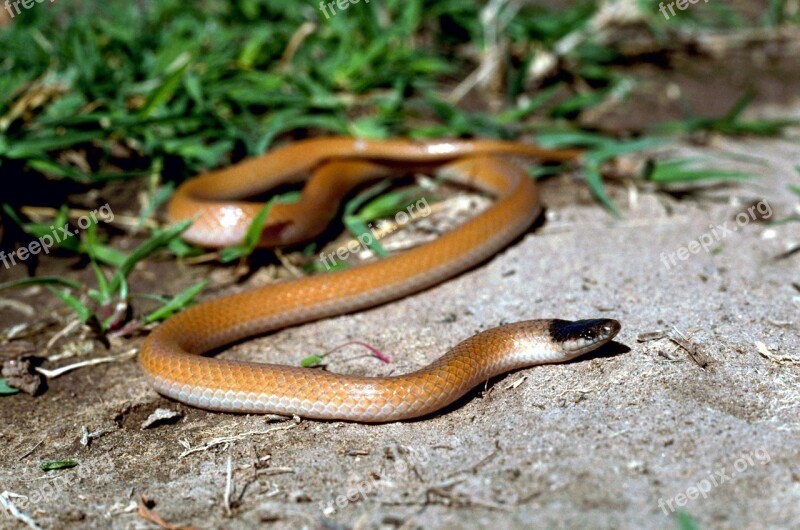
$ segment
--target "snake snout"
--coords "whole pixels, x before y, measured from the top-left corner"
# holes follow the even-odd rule
[[[592,319],[575,321],[553,320],[550,326],[550,334],[553,340],[560,344],[564,351],[571,356],[578,356],[593,350],[607,343],[614,338],[621,329],[621,325],[617,320],[609,319]]]

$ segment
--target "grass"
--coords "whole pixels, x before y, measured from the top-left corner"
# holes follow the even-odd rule
[[[19,389],[9,386],[5,378],[0,378],[0,396],[9,395],[13,395],[19,393],[20,391]]]
[[[189,305],[206,284],[206,282],[197,283],[171,299],[149,296],[161,302],[161,307],[139,319],[130,320],[128,312],[130,300],[135,296],[128,290],[128,277],[136,265],[180,236],[190,226],[190,221],[185,221],[157,231],[129,254],[125,255],[109,277],[105,271],[98,263],[96,258],[99,245],[93,231],[87,231],[81,245],[89,257],[96,281],[94,287],[89,287],[78,282],[58,277],[37,276],[0,284],[0,291],[32,285],[44,285],[75,313],[81,323],[88,324],[102,335],[112,332],[126,334],[137,330],[145,324],[162,320]]]
[[[659,124],[655,126],[654,130],[663,132],[689,134],[700,132],[714,132],[732,136],[775,136],[779,134],[787,127],[800,125],[799,120],[785,119],[769,119],[749,120],[743,119],[743,114],[755,97],[755,91],[749,90],[735,104],[728,113],[720,117],[705,117],[697,116],[685,103],[687,117],[680,121]]]
[[[675,518],[676,524],[679,530],[700,530],[700,527],[693,516],[687,512],[682,510],[676,511]]]
[[[0,63],[0,163],[53,176],[94,183],[116,178],[166,173],[179,178],[269,149],[280,136],[302,130],[377,138],[401,135],[416,138],[468,135],[513,138],[531,125],[522,121],[538,112],[548,129],[569,127],[568,121],[605,101],[626,79],[611,69],[617,50],[587,40],[565,55],[563,70],[529,101],[518,101],[525,92],[525,73],[536,56],[532,42],[548,48],[591,22],[597,3],[584,1],[552,12],[532,6],[501,25],[512,47],[526,50],[508,54],[504,112],[466,111],[447,100],[447,89],[476,66],[459,47],[490,48],[488,27],[481,26],[478,6],[449,1],[387,0],[377,4],[361,4],[326,20],[314,2],[285,5],[276,1],[250,1],[233,5],[219,1],[192,5],[170,0],[110,7],[100,2],[87,2],[92,8],[90,17],[79,6],[55,5],[26,12],[9,31],[0,34],[0,46],[10,56]],[[711,129],[736,130],[725,120],[687,118],[686,122],[673,125],[684,130]],[[83,170],[55,156],[66,150],[89,150]],[[115,150],[136,154],[120,159]]]
[[[46,461],[39,464],[39,469],[43,471],[50,471],[66,469],[72,468],[78,466],[78,462],[71,459],[64,460]]]
[[[89,224],[88,239],[77,238],[73,236],[64,238],[60,228],[69,225],[68,208],[66,204],[62,205],[54,219],[45,223],[30,222],[22,219],[9,204],[3,203],[2,208],[8,218],[16,223],[24,233],[35,239],[47,237],[53,242],[53,248],[65,250],[74,254],[86,256],[90,254],[98,261],[104,264],[115,266],[121,265],[125,258],[124,254],[118,250],[99,241],[97,231],[97,223]]]
[[[496,12],[456,0],[387,0],[353,5],[345,12],[326,18],[316,1],[286,3],[275,0],[246,0],[234,3],[212,0],[190,4],[173,0],[112,5],[95,1],[39,4],[20,15],[0,37],[0,179],[40,178],[44,188],[15,186],[3,192],[2,225],[21,227],[7,246],[46,234],[51,224],[67,223],[67,204],[51,222],[34,223],[20,214],[21,208],[51,193],[63,205],[63,187],[72,190],[106,189],[110,181],[134,179],[146,199],[136,214],[140,231],[170,197],[176,183],[199,172],[226,165],[267,150],[279,142],[316,134],[340,134],[371,138],[491,137],[509,139],[531,134],[542,146],[586,146],[583,178],[597,200],[615,216],[621,214],[607,192],[601,168],[610,159],[663,145],[664,135],[686,135],[703,131],[734,135],[776,135],[792,121],[743,120],[743,113],[755,95],[748,91],[724,117],[700,117],[687,107],[684,120],[653,126],[652,130],[624,132],[614,138],[580,128],[580,118],[599,106],[628,98],[635,81],[615,67],[623,55],[616,45],[601,42],[593,29],[600,2],[583,0],[558,9],[496,1]],[[46,285],[82,320],[103,333],[160,320],[189,304],[205,285],[197,283],[173,298],[130,293],[127,280],[137,264],[164,248],[180,259],[200,252],[179,239],[182,226],[146,230],[143,244],[130,253],[120,251],[106,233],[94,227],[62,244],[60,252],[79,256],[95,271],[93,286],[42,276],[0,286]],[[667,22],[647,2],[642,2],[643,30],[662,43],[684,28],[744,28],[745,20],[724,3],[703,4]],[[346,204],[341,222],[356,237],[365,234],[373,220],[394,213],[410,202],[405,193],[380,186]],[[743,177],[738,173],[696,168],[687,160],[657,162],[648,178],[657,184]],[[493,53],[502,72],[497,90],[459,92],[463,80]],[[242,245],[219,253],[222,263],[245,259],[253,252],[269,209],[268,202]],[[756,25],[769,28],[798,21],[786,2],[771,0]],[[130,316],[130,302],[138,296],[157,300],[161,306],[151,314]],[[550,75],[531,81],[531,66],[550,54],[557,61]],[[548,166],[531,170],[539,178],[560,170]],[[386,253],[376,240],[370,246],[378,256]],[[495,99],[500,109],[491,112],[485,100]]]

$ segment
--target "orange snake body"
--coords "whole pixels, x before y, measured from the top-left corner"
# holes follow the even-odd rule
[[[287,183],[310,177],[297,204],[273,204],[261,240],[263,246],[280,246],[306,241],[321,232],[336,213],[338,203],[352,187],[377,178],[394,177],[411,168],[441,167],[441,174],[448,179],[477,187],[496,196],[494,204],[480,215],[430,243],[383,260],[345,270],[287,281],[194,305],[153,330],[143,347],[138,360],[156,390],[164,395],[195,406],[219,411],[294,414],[308,418],[379,422],[400,420],[427,415],[453,402],[476,385],[507,371],[542,363],[566,361],[609,342],[619,330],[619,323],[608,319],[571,322],[559,320],[527,321],[492,329],[464,341],[431,365],[409,374],[390,377],[357,377],[304,368],[210,358],[202,354],[246,337],[382,304],[428,288],[480,263],[510,243],[530,226],[540,211],[536,186],[524,171],[499,156],[513,155],[560,161],[572,160],[580,153],[574,150],[546,150],[527,145],[500,141],[368,141],[337,137],[302,141],[228,168],[192,179],[180,187],[169,206],[170,219],[196,218],[183,238],[203,246],[220,247],[241,242],[249,224],[262,205],[239,200]]]

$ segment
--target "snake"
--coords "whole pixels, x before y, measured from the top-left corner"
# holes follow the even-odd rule
[[[420,246],[357,266],[281,281],[192,305],[156,326],[142,345],[138,361],[152,387],[163,396],[206,410],[239,413],[264,413],[313,419],[379,423],[426,417],[454,403],[476,386],[508,372],[540,364],[566,362],[601,347],[615,337],[622,327],[617,320],[596,318],[573,321],[553,318],[523,321],[492,328],[467,338],[435,361],[411,373],[381,377],[358,376],[305,367],[234,360],[206,355],[234,342],[294,326],[378,306],[426,290],[486,261],[526,232],[541,213],[537,185],[514,159],[523,157],[544,161],[570,163],[582,155],[578,149],[547,149],[524,143],[488,139],[424,140],[368,140],[343,137],[323,137],[297,141],[230,166],[189,179],[179,186],[166,208],[169,221],[195,220],[181,237],[192,243],[212,248],[241,244],[264,203],[246,200],[286,184],[305,184],[296,203],[272,202],[258,244],[264,247],[289,246],[309,241],[323,233],[349,192],[366,183],[427,171],[456,184],[474,188],[493,197],[491,206],[461,225]]]

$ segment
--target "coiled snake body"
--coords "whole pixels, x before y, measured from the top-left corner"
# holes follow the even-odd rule
[[[421,247],[359,267],[272,284],[251,291],[204,302],[179,313],[154,330],[146,340],[138,360],[157,392],[188,404],[218,411],[294,414],[308,418],[379,422],[401,420],[427,415],[451,403],[478,384],[508,371],[537,364],[567,361],[609,342],[621,328],[617,320],[603,319],[578,321],[534,320],[494,328],[467,339],[433,363],[413,373],[391,377],[357,377],[297,367],[208,358],[202,354],[243,338],[385,303],[433,286],[487,259],[525,231],[540,213],[535,183],[519,167],[500,157],[510,155],[557,161],[573,160],[580,152],[573,150],[547,150],[523,144],[490,140],[417,142],[400,140],[369,141],[340,138],[326,138],[298,142],[231,167],[190,180],[180,187],[171,201],[168,214],[171,219],[197,218],[184,237],[189,241],[213,248],[240,243],[260,204],[238,200],[286,183],[309,178],[298,203],[273,205],[260,243],[265,246],[287,245],[305,241],[320,233],[336,213],[339,201],[356,185],[378,178],[394,177],[412,169],[437,167],[446,179],[474,186],[497,197],[492,207],[458,228]]]

